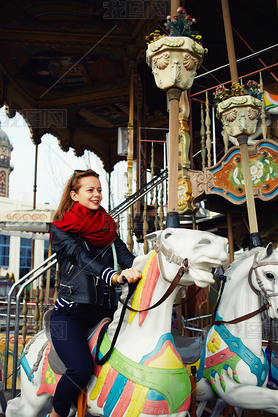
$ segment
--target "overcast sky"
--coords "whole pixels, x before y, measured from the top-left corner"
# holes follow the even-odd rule
[[[99,173],[103,189],[103,206],[107,208],[108,195],[107,182],[107,175],[103,167],[101,160],[92,153],[88,151],[84,157],[76,157],[72,149],[67,152],[63,152],[59,147],[57,138],[49,134],[42,136],[42,142],[38,148],[37,198],[36,199],[37,203],[48,203],[53,206],[57,206],[59,202],[65,183],[72,174],[74,169],[86,169],[89,167]],[[28,127],[21,115],[17,113],[13,119],[10,119],[6,116],[4,107],[0,109],[1,129],[7,134],[14,149],[11,155],[11,162],[14,167],[14,169],[10,175],[10,198],[18,200],[27,199],[32,202],[33,198],[34,171],[35,153],[35,147],[30,138],[30,132]]]

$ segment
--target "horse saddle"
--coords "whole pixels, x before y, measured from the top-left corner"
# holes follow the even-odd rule
[[[192,364],[196,362],[200,359],[202,353],[202,349],[205,343],[206,337],[209,330],[211,326],[209,325],[204,328],[200,337],[183,337],[179,339],[181,340],[175,340],[175,344],[184,364]]]
[[[50,328],[50,319],[53,309],[47,311],[46,312],[43,317],[43,328],[45,332],[47,338],[51,344],[50,351],[49,350],[48,358],[49,364],[51,368],[56,374],[61,375],[66,371],[66,369],[65,365],[58,355],[56,351],[52,342]],[[95,329],[108,321],[112,321],[107,317],[102,320],[94,327],[88,331],[88,337],[93,333]]]
[[[50,318],[53,310],[52,309],[47,311],[46,312],[43,317],[43,327],[48,340],[51,344],[51,347],[49,352],[48,357],[49,364],[51,368],[56,374],[61,375],[66,371],[66,367],[62,361],[59,357],[55,349],[51,339],[50,324]]]

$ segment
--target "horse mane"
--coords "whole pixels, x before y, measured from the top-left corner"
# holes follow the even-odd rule
[[[133,295],[131,307],[138,310],[142,310],[149,307],[153,294],[157,280],[159,275],[159,271],[157,255],[153,250],[147,257],[147,259],[142,273],[142,277],[138,284],[134,295]],[[108,328],[108,334],[111,339],[114,335],[115,331],[118,324],[122,308],[122,304],[119,305],[114,315],[113,320],[110,324]],[[131,323],[135,317],[137,313],[131,312],[127,310],[124,317],[123,322],[122,329],[126,326],[127,322]],[[139,321],[141,326],[146,318],[148,312],[141,312]],[[127,296],[128,291],[128,287],[124,286],[122,289],[122,297],[123,301]]]
[[[257,247],[255,248],[250,249],[252,250],[245,251],[237,255],[235,260],[231,263],[225,272],[225,276],[226,274],[227,276],[233,274],[233,273],[243,261],[253,256],[257,253],[261,252],[262,251],[266,249],[262,247]]]
[[[158,257],[155,251],[151,251],[142,273],[142,277],[139,282],[136,289],[133,299],[131,307],[136,310],[144,310],[149,308],[151,303],[152,298],[158,279],[160,272],[158,264]],[[146,318],[149,311],[144,311],[139,313],[139,326],[141,326]],[[128,321],[131,324],[137,313],[130,311]]]

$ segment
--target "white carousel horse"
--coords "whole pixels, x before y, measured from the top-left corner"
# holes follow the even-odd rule
[[[269,367],[265,352],[262,348],[262,323],[261,316],[257,311],[261,309],[260,298],[264,299],[263,307],[271,318],[278,318],[278,253],[274,251],[270,243],[267,248],[256,248],[243,254],[240,259],[234,261],[226,271],[226,281],[216,314],[217,323],[211,327],[207,335],[200,360],[196,365],[198,366],[196,399],[202,402],[216,398],[216,394],[229,405],[245,409],[264,410],[277,414],[278,410],[278,391],[273,390],[266,387],[268,380]],[[243,318],[239,321],[235,318]],[[233,323],[226,322],[237,321]]]
[[[190,403],[190,382],[188,374],[176,349],[171,332],[171,322],[172,308],[178,287],[170,295],[159,307],[143,312],[126,312],[127,320],[121,330],[114,349],[108,361],[102,366],[97,365],[87,388],[87,413],[94,416],[117,417],[145,417],[149,416],[180,417],[187,417]],[[142,273],[142,278],[139,282],[134,294],[131,307],[137,310],[143,310],[153,305],[160,299],[178,272],[182,270],[179,285],[187,286],[194,283],[203,288],[213,282],[213,268],[218,267],[227,260],[226,251],[227,239],[219,237],[207,232],[169,228],[161,232],[156,232],[148,237],[156,241],[156,251],[151,251],[148,255],[136,258],[134,264]],[[49,347],[45,333],[41,331],[27,348],[21,363],[21,397],[9,400],[6,411],[6,417],[44,417],[51,407],[51,396],[54,392],[58,376],[49,367],[47,352]],[[106,333],[100,348],[101,356],[109,349],[111,336],[108,330],[115,327],[115,318],[119,313],[120,307],[115,314],[114,320]],[[89,344],[94,358],[96,341],[101,324],[90,335]],[[53,384],[46,388],[45,383],[51,377]],[[37,366],[32,367],[35,361]],[[42,359],[38,358],[42,353]]]

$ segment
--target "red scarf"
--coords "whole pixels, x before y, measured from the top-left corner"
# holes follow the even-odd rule
[[[75,202],[73,206],[69,211],[65,213],[63,220],[52,223],[61,230],[76,233],[77,236],[82,237],[89,241],[92,245],[104,247],[112,243],[116,237],[116,224],[112,217],[101,207],[97,210],[91,210]]]

